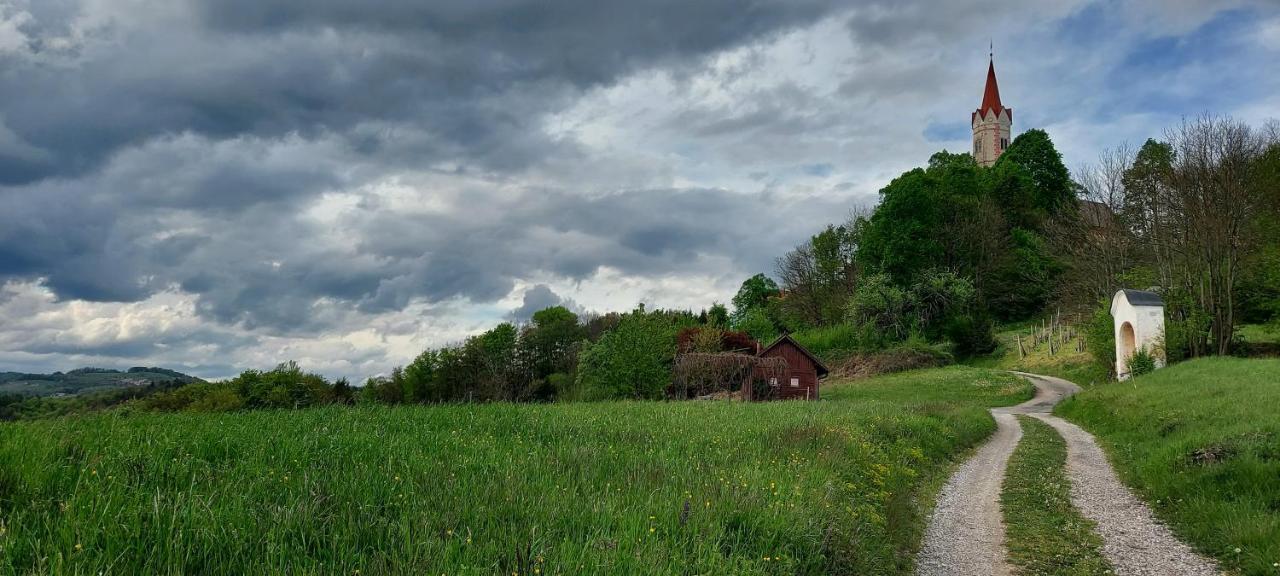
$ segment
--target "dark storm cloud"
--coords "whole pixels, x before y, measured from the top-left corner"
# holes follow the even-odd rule
[[[104,28],[72,51],[38,50],[30,57],[4,57],[0,80],[5,92],[0,118],[36,154],[0,156],[0,183],[15,184],[91,170],[112,152],[159,135],[192,132],[219,139],[245,134],[264,136],[331,131],[346,134],[371,121],[415,126],[435,141],[420,151],[428,162],[452,155],[504,168],[531,160],[507,145],[521,147],[538,115],[560,104],[577,89],[604,84],[638,68],[682,62],[821,16],[825,1],[683,2],[508,1],[504,2],[382,0],[378,1],[211,0],[192,4],[196,16],[144,21],[140,30],[121,22]],[[35,12],[29,31],[37,48],[65,32],[75,13],[66,1]],[[376,153],[379,141],[358,134],[364,149]]]
[[[477,2],[239,0],[129,6],[93,25],[80,22],[84,6],[69,0],[26,5],[28,50],[0,55],[0,280],[42,278],[61,298],[131,302],[172,285],[200,294],[200,311],[224,322],[277,326],[315,323],[313,304],[320,298],[357,302],[362,310],[394,310],[416,297],[493,300],[506,295],[526,268],[506,256],[516,251],[542,269],[581,279],[603,264],[649,273],[662,268],[658,258],[688,258],[716,243],[714,230],[661,221],[619,232],[597,222],[614,216],[605,207],[562,194],[550,209],[525,202],[508,220],[468,224],[450,214],[425,222],[391,220],[346,241],[360,251],[338,255],[323,242],[328,231],[297,218],[297,211],[320,194],[369,182],[389,171],[432,168],[513,175],[552,156],[573,161],[578,153],[573,142],[551,138],[541,130],[541,117],[565,106],[584,90],[646,67],[694,65],[703,56],[814,20],[828,12],[827,1],[588,2],[576,0]],[[600,236],[599,245],[544,254],[538,243],[514,247],[493,241],[528,242],[525,231],[540,226]],[[560,221],[587,210],[576,223]]]
[[[545,284],[538,284],[526,290],[523,295],[521,305],[508,315],[510,319],[518,323],[525,323],[529,321],[535,312],[548,308],[558,306],[563,306],[574,312],[582,312],[581,308],[572,300],[561,296]]]

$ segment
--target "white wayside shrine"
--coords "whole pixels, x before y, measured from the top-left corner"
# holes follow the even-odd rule
[[[1118,379],[1125,380],[1130,376],[1129,361],[1135,352],[1143,349],[1153,356],[1155,367],[1160,368],[1165,365],[1164,344],[1164,308],[1162,298],[1154,292],[1126,289],[1122,289],[1115,294],[1110,310],[1114,320],[1114,331],[1116,351],[1116,372]]]

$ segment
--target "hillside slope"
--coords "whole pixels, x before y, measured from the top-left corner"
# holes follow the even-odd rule
[[[1129,381],[1095,386],[1062,403],[1056,411],[1094,434],[1105,449],[1123,480],[1143,497],[1156,513],[1189,543],[1243,574],[1275,574],[1280,560],[1280,410],[1280,360],[1266,359],[1208,358],[1181,363]]]
[[[197,382],[201,379],[175,371],[162,368],[148,367],[134,367],[125,371],[94,368],[83,368],[49,374],[34,374],[10,372],[0,372],[0,394],[17,394],[33,396],[72,395],[107,391],[124,388],[145,386],[151,384],[176,381],[183,383]]]

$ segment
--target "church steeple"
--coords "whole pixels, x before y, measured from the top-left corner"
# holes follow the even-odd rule
[[[973,156],[980,165],[991,166],[1008,146],[1011,134],[1012,110],[1004,107],[1001,101],[992,55],[989,60],[989,64],[984,93],[981,105],[971,116],[971,125],[973,133]]]
[[[989,61],[989,66],[982,103],[979,109],[984,115],[988,111],[993,111],[997,113],[1003,109],[1000,99],[998,84],[994,68],[993,59]]]

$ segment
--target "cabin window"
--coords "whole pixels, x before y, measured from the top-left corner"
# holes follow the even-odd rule
[[[799,387],[800,383],[800,379],[796,377],[794,377],[790,379],[790,386],[793,387]]]
[[[769,385],[774,387],[778,386],[778,379],[775,377],[771,377],[769,380]]]

